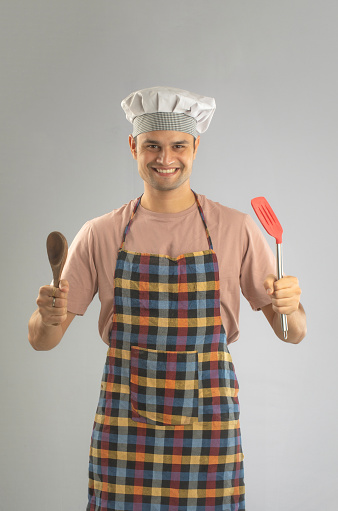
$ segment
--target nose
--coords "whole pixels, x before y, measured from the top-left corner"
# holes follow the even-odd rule
[[[172,154],[170,146],[169,148],[162,147],[156,158],[156,162],[163,165],[169,166],[176,161],[173,155]]]

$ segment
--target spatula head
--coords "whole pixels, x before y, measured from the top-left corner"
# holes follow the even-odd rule
[[[282,243],[282,235],[283,231],[282,227],[270,205],[267,200],[263,197],[257,197],[251,200],[251,204],[258,218],[265,229],[268,233],[276,239],[276,243],[278,244]]]

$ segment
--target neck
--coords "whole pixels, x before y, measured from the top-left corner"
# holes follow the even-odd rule
[[[176,213],[190,208],[195,202],[195,196],[190,187],[190,185],[186,187],[180,187],[176,189],[167,191],[162,191],[149,187],[145,184],[145,190],[141,200],[142,207],[151,211],[165,213]]]

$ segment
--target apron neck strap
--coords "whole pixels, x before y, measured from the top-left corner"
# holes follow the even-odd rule
[[[120,250],[124,248],[125,239],[130,229],[132,221],[135,215],[137,209],[141,201],[143,194],[137,199],[137,200],[132,213],[129,221],[125,228],[121,245],[120,246]]]
[[[206,223],[205,218],[201,205],[199,201],[196,193],[192,190],[195,196],[196,201],[198,209],[204,225],[208,242],[209,248],[211,250],[213,250],[213,246],[210,234]]]
[[[132,222],[136,212],[140,204],[143,193],[137,200],[132,213],[129,221],[125,228],[122,241],[120,248],[120,250],[124,248],[125,239],[130,229],[131,225]],[[194,194],[196,201],[197,206],[204,225],[208,242],[209,248],[211,250],[213,250],[213,247],[209,231],[207,226],[206,223],[203,211],[199,201],[196,193],[192,190]]]

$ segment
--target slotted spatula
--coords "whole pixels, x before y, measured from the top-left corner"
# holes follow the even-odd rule
[[[282,242],[282,237],[283,229],[274,212],[265,197],[257,197],[251,200],[251,204],[256,214],[262,225],[268,233],[276,239],[277,265],[277,276],[280,280],[283,276]],[[287,339],[288,329],[286,314],[281,314],[281,324],[284,336],[284,339]]]

